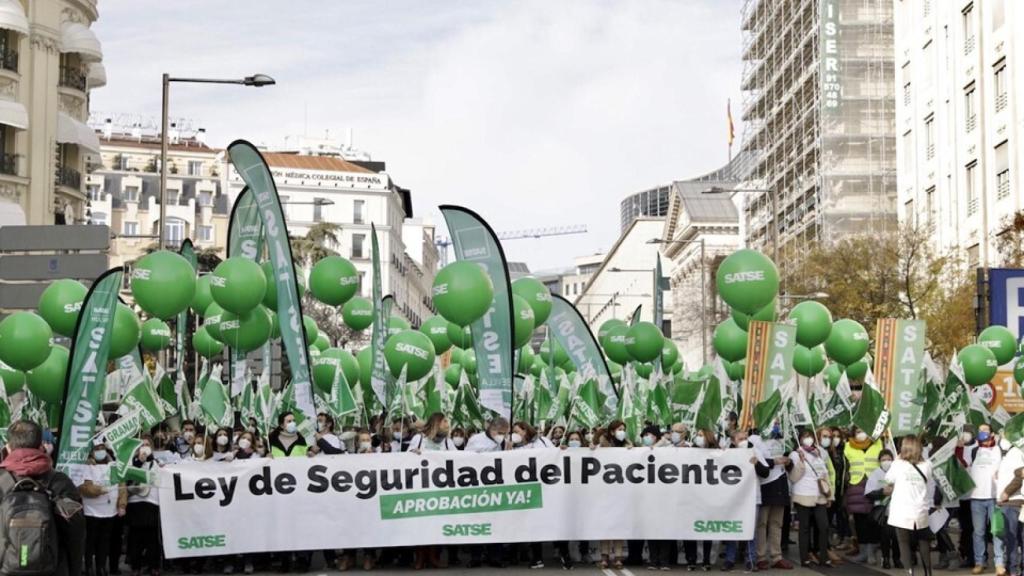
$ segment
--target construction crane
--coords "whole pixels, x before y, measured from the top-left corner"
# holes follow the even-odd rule
[[[536,239],[544,237],[569,235],[582,234],[587,232],[587,225],[568,225],[561,226],[516,230],[501,232],[496,234],[498,239],[502,241],[508,240],[531,239]],[[441,266],[447,265],[448,261],[448,247],[452,245],[451,239],[443,236],[436,236],[435,243],[438,249],[441,262]]]

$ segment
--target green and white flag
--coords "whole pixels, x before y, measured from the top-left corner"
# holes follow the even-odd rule
[[[670,289],[668,278],[663,276],[660,252],[657,255],[654,276],[653,297],[654,295],[654,324],[661,330],[663,323],[664,301],[663,292]]]
[[[126,414],[131,411],[139,412],[142,426],[147,429],[157,424],[165,419],[166,415],[148,377],[138,378],[134,385],[125,396],[117,412]]]
[[[601,423],[602,407],[602,403],[599,398],[599,394],[595,380],[588,380],[579,389],[573,401],[572,414],[570,420],[574,420],[586,428],[592,428]]]
[[[958,459],[949,455],[934,455],[930,458],[932,465],[932,475],[937,489],[942,494],[944,502],[956,502],[960,497],[974,489],[975,485],[969,473],[960,463]],[[951,447],[950,453],[956,442],[950,442],[946,444]]]
[[[142,440],[134,438],[126,438],[112,445],[115,453],[115,460],[110,467],[110,482],[115,485],[124,481],[127,471],[132,466],[133,457],[135,453],[142,444]]]
[[[215,427],[232,427],[234,414],[230,404],[230,398],[226,388],[219,378],[219,371],[216,366],[213,372],[218,378],[211,376],[204,385],[200,397],[200,404],[204,418],[208,426]]]
[[[101,412],[101,403],[110,349],[110,336],[113,326],[113,320],[123,276],[123,267],[118,267],[107,271],[94,282],[82,304],[71,347],[60,418],[61,432],[57,456],[57,468],[67,473],[73,465],[85,464],[92,449],[92,439],[95,433],[97,420]]]
[[[479,429],[483,429],[485,424],[481,409],[477,401],[476,395],[469,380],[464,370],[460,377],[460,382],[457,393],[454,410],[455,420],[465,428],[472,427]]]
[[[235,200],[229,220],[227,254],[229,258],[241,257],[259,264],[264,250],[264,235],[259,206],[254,193],[246,186]],[[247,354],[230,348],[227,355],[231,398],[243,393],[245,385],[249,382],[247,370]]]
[[[244,140],[237,140],[228,146],[228,155],[234,168],[253,194],[259,208],[270,260],[273,269],[278,298],[277,308],[282,342],[288,359],[296,407],[300,413],[296,415],[302,435],[311,437],[316,419],[310,374],[309,344],[306,340],[303,325],[303,315],[286,223],[275,183],[268,166],[256,147]]]
[[[185,369],[185,340],[188,329],[188,323],[189,307],[187,307],[177,315],[175,334],[175,373],[183,373]],[[179,254],[192,266],[193,271],[197,271],[198,265],[197,258],[193,244],[190,239],[185,239],[182,244],[179,250]],[[158,386],[160,382],[158,379]]]
[[[919,433],[922,425],[923,406],[925,398],[924,385],[926,381],[924,368],[926,324],[921,320],[905,320],[890,318],[884,318],[877,321],[874,377],[885,403],[891,410],[890,428],[894,437]]]
[[[889,412],[885,405],[884,397],[875,385],[873,374],[869,366],[862,390],[861,398],[852,419],[853,424],[868,434],[873,439],[879,438],[885,430],[889,422]]]
[[[388,333],[389,323],[389,317],[385,308],[383,299],[379,247],[375,226],[371,222],[371,253],[373,278],[372,283],[372,299],[374,307],[371,342],[371,387],[378,402],[385,408],[390,408],[393,401],[394,391],[390,389],[389,384],[388,370],[384,359],[384,348]]]
[[[576,308],[566,299],[558,295],[551,295],[551,311],[547,321],[549,332],[566,352],[576,368],[576,372],[584,381],[595,379],[600,392],[611,401],[607,409],[614,412],[619,391],[615,389],[611,374],[599,345],[585,320]],[[555,350],[549,344],[549,350]]]
[[[513,307],[509,274],[503,249],[495,234],[488,224],[474,212],[462,207],[443,205],[439,207],[448,225],[456,260],[478,263],[492,280],[494,291],[493,306],[482,318],[471,324],[472,340],[478,363],[478,385],[480,402],[483,407],[504,416],[512,417],[512,403],[514,388],[513,343]]]

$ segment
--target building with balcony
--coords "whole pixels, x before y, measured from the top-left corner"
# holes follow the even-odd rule
[[[89,223],[108,225],[114,237],[110,247],[110,262],[112,266],[135,260],[157,244],[160,231],[160,141],[159,134],[136,125],[128,127],[118,126],[109,118],[93,117],[92,125],[97,126],[101,149],[99,166],[86,177],[87,208],[86,213]],[[219,256],[224,258],[230,210],[228,197],[223,189],[223,151],[207,146],[202,131],[183,133],[177,130],[169,134],[166,237],[168,246],[176,249],[186,237],[192,240],[197,249],[220,249]]]
[[[927,227],[938,250],[960,249],[971,267],[1000,265],[995,243],[1009,216],[1023,209],[1021,172],[1024,129],[1024,46],[1024,4],[1014,0],[921,0],[895,3],[897,100],[896,105],[899,211],[900,222]]]
[[[274,178],[282,204],[289,231],[292,236],[304,236],[317,223],[330,223],[340,226],[333,249],[353,262],[359,272],[359,293],[369,297],[372,288],[371,223],[376,227],[380,251],[384,293],[395,297],[394,313],[403,316],[415,326],[433,315],[432,286],[439,258],[435,243],[435,225],[428,219],[414,218],[410,191],[395,184],[386,172],[384,161],[347,160],[340,154],[332,154],[319,147],[316,154],[296,152],[263,152]],[[232,203],[244,187],[244,183],[225,158],[225,186]]]
[[[98,18],[96,0],[0,0],[0,222],[38,225],[84,223],[86,198],[83,175],[88,172],[91,158],[100,153],[98,139],[86,123],[89,112],[89,92],[106,84],[101,44],[89,26]]]
[[[921,0],[745,0],[741,16],[744,35],[742,89],[744,93],[742,150],[751,155],[751,173],[740,188],[765,191],[743,197],[745,243],[755,248],[764,248],[777,238],[781,268],[801,253],[801,246],[811,242],[826,242],[846,234],[879,232],[896,226],[896,155],[893,53],[893,4],[920,5]]]

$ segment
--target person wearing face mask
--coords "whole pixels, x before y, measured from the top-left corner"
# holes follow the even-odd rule
[[[363,558],[362,566],[364,570],[369,571],[374,569],[376,565],[376,551],[368,548],[366,549],[350,549],[339,551],[337,562],[337,567],[339,571],[347,571],[357,564],[357,556],[361,551]],[[377,453],[373,443],[373,437],[369,430],[365,429],[356,430],[356,437],[354,454],[359,455],[365,455]]]
[[[193,438],[190,450],[186,459],[196,462],[203,462],[211,459],[213,454],[212,445],[212,440],[205,436],[200,435]]]
[[[961,529],[958,547],[960,559],[960,568],[972,569],[974,565],[973,526],[971,508],[971,493],[969,490],[959,497],[959,508],[957,512],[957,518]],[[958,439],[954,454],[963,468],[969,470],[971,462],[971,455],[976,444],[975,431],[973,425],[965,425]]]
[[[523,421],[518,421],[513,424],[510,440],[514,450],[550,449],[555,447],[549,439],[539,434],[533,426]],[[544,567],[542,556],[542,542],[531,542],[529,546],[530,560],[530,568],[539,569]],[[564,567],[571,567],[568,551],[568,543],[564,541],[559,541],[554,543]]]
[[[872,440],[866,432],[854,426],[853,432],[844,449],[843,453],[849,465],[846,487],[846,511],[852,515],[859,548],[858,553],[849,559],[855,562],[868,562],[873,564],[880,540],[878,524],[871,519],[870,514],[874,504],[864,496],[867,478],[878,466],[878,457],[882,449],[882,441]]]
[[[563,441],[560,447],[564,450],[568,448],[580,448],[584,446],[583,436],[581,432],[577,431],[572,431],[563,437]]]
[[[780,425],[776,421],[770,430],[767,439],[757,436],[750,438],[759,462],[755,467],[761,483],[761,506],[758,511],[756,539],[758,561],[755,567],[759,572],[771,569],[784,570],[792,569],[794,565],[782,556],[782,539],[789,536],[784,534],[782,529],[785,512],[790,506],[790,497],[789,482],[786,473],[794,467],[791,459],[786,455]]]
[[[625,553],[626,542],[622,540],[600,540],[598,548],[601,559],[598,565],[603,569],[613,568],[622,570]],[[626,426],[622,420],[615,420],[608,424],[607,429],[600,434],[595,444],[592,444],[591,449],[614,447],[622,447],[631,448],[632,444],[627,437]]]
[[[268,435],[272,458],[295,457],[307,457],[308,449],[305,439],[298,434],[297,425],[294,414],[289,411],[278,415],[278,426]]]
[[[702,556],[702,563],[698,565],[698,541],[688,540],[683,542],[684,554],[686,561],[688,571],[695,571],[699,565],[705,571],[709,571],[712,563],[711,553],[712,541],[700,541]],[[714,431],[707,429],[699,429],[694,432],[692,443],[694,448],[711,450],[719,448],[719,442]]]
[[[889,492],[886,488],[885,476],[891,468],[894,457],[891,451],[884,448],[879,454],[879,468],[873,471],[868,477],[865,487],[865,497],[875,504],[871,515],[873,519],[878,518],[882,519],[879,529],[882,560],[882,568],[887,570],[892,568],[903,569],[903,565],[900,558],[895,530],[889,526],[887,521],[889,498]]]
[[[837,505],[836,501],[840,499],[838,487],[844,485],[844,476],[840,475],[840,469],[835,468],[835,460],[831,451],[834,446],[832,428],[825,427],[817,430],[817,444],[818,452],[825,461],[829,474],[829,488],[831,496],[826,508],[826,515],[828,522],[830,539],[834,539],[835,535],[832,530],[833,525],[832,511],[837,508],[841,508],[841,502]],[[818,541],[819,530],[811,530],[811,550],[818,550],[820,545]],[[834,565],[842,560],[831,546],[826,546],[828,550],[828,557]],[[841,468],[842,472],[846,473],[845,468]]]
[[[160,528],[159,517],[159,492],[155,487],[145,483],[125,482],[128,495],[125,518],[128,529],[128,559],[133,575],[141,574],[144,567],[151,573],[159,572],[160,568],[161,551],[159,533]],[[143,436],[141,445],[134,455],[132,465],[151,474],[159,467],[153,456],[154,440],[148,436]]]
[[[390,452],[404,452],[409,450],[409,445],[415,434],[415,427],[413,422],[410,418],[406,417],[392,422],[391,427]]]
[[[732,571],[736,564],[740,544],[746,547],[745,571],[752,572],[755,568],[757,557],[756,538],[746,542],[729,541],[725,543],[724,563],[721,571],[727,572]],[[751,449],[752,445],[746,430],[734,429],[731,434],[730,443],[731,449]],[[765,465],[759,458],[754,451],[750,461],[756,468],[760,465]],[[759,508],[761,503],[760,492],[758,490],[756,503]],[[763,469],[767,472],[767,466]]]
[[[113,485],[110,481],[111,454],[101,440],[96,440],[91,454],[88,459],[83,482],[79,489],[81,495],[86,523],[86,539],[85,552],[86,572],[98,576],[107,576],[111,531],[117,517],[123,517],[126,512],[128,494],[123,483]]]
[[[996,487],[996,475],[1001,465],[1002,453],[988,424],[978,425],[977,442],[969,451],[970,463],[968,470],[975,487],[970,495],[970,501],[973,531],[974,566],[971,574],[980,574],[985,571],[986,541],[986,526],[990,522],[995,506],[995,499],[998,494]],[[1003,539],[993,538],[993,552],[997,573],[1002,575],[1005,571]]]
[[[1019,515],[1021,503],[1024,499],[1020,492],[1019,488],[1015,491],[1008,491],[1008,488],[1015,478],[1018,470],[1024,469],[1024,453],[1003,436],[997,443],[1002,455],[996,479],[996,487],[997,503],[1002,511],[1005,519],[1005,526],[1003,538],[1004,548],[1004,568],[1010,574],[1021,574],[1021,556],[1018,544],[1018,538],[1020,534]]]
[[[896,532],[901,557],[906,564],[914,564],[913,546],[917,545],[919,564],[922,568],[925,576],[931,576],[930,530],[928,520],[933,494],[932,470],[930,462],[923,458],[921,441],[915,436],[906,436],[901,439],[899,457],[893,463],[885,476],[885,483],[889,485],[890,498],[887,522]]]
[[[229,462],[233,461],[235,454],[232,443],[232,439],[233,435],[231,430],[227,428],[221,428],[216,431],[210,450],[211,449],[210,459],[217,462]]]
[[[621,420],[614,420],[609,424],[607,428],[600,436],[597,441],[597,445],[601,447],[621,447],[632,448],[633,444],[628,437],[625,423]]]
[[[179,436],[187,443],[191,445],[196,435],[196,426],[194,422],[190,420],[186,420],[182,423],[181,432]]]
[[[248,431],[241,433],[237,442],[237,449],[235,453],[235,459],[248,459],[261,457],[256,452],[256,446],[255,435]]]
[[[795,464],[790,473],[791,493],[799,524],[799,550],[801,566],[807,567],[816,564],[831,568],[832,563],[828,556],[828,531],[827,508],[832,492],[829,468],[832,461],[817,447],[814,430],[806,429],[799,434],[800,446],[790,454],[790,458]],[[811,558],[811,531],[817,529],[817,545],[815,558]]]
[[[466,444],[465,451],[477,453],[485,453],[502,451],[509,447],[507,439],[509,432],[509,421],[502,417],[495,417],[488,424],[485,430],[471,436]],[[472,568],[479,567],[486,561],[489,567],[502,569],[505,565],[505,554],[503,544],[495,544],[477,545],[470,547],[471,558],[468,567]]]
[[[819,445],[829,456],[834,472],[834,498],[828,510],[831,525],[835,527],[834,539],[838,539],[837,551],[844,552],[849,551],[851,532],[848,515],[844,506],[848,463],[843,452],[844,448],[842,431],[838,428],[825,427],[819,430]],[[830,548],[830,555],[834,563],[841,559]]]
[[[421,431],[410,440],[408,451],[414,453],[419,454],[425,451],[452,451],[457,450],[449,437],[450,429],[450,423],[447,417],[441,412],[435,412],[428,418]],[[440,555],[440,549],[436,546],[419,546],[414,549],[414,568],[419,571],[428,566],[439,569],[444,567]]]
[[[335,423],[334,418],[327,414],[320,414],[318,417],[317,432],[315,436],[316,440],[316,445],[310,449],[312,453],[329,455],[344,454],[346,451],[344,445],[339,437],[334,433]]]
[[[554,425],[550,430],[548,436],[553,446],[559,446],[562,442],[565,435],[565,427],[560,425]]]
[[[659,447],[688,447],[689,445],[687,441],[688,433],[686,426],[681,423],[673,423],[670,428],[669,433],[661,436],[654,446]]]
[[[648,425],[641,431],[641,445],[644,447],[653,449],[662,438],[661,428],[653,425]]]

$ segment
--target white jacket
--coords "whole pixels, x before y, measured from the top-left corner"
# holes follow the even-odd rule
[[[1000,448],[996,445],[991,447],[977,447],[969,468],[970,475],[975,487],[971,494],[971,499],[993,499],[997,497],[996,486],[996,477],[999,470],[1002,457]]]
[[[930,506],[929,493],[929,485],[931,481],[931,464],[927,461],[923,461],[916,466],[904,460],[897,458],[885,476],[885,482],[894,486],[889,506],[888,525],[911,530],[928,527],[928,515]]]

